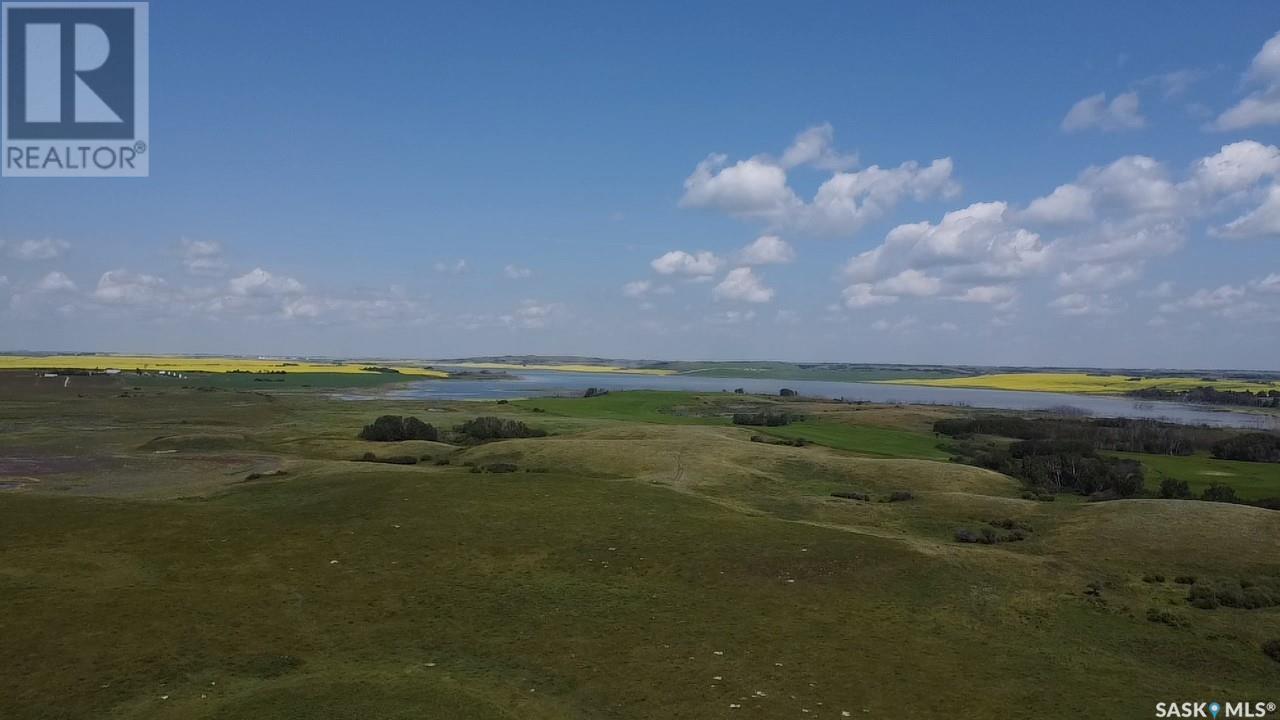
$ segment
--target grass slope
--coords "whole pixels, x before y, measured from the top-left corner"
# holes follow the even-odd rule
[[[1242,499],[1253,500],[1280,496],[1280,463],[1256,463],[1215,459],[1207,455],[1173,456],[1136,453],[1113,453],[1118,456],[1137,460],[1143,463],[1148,473],[1148,487],[1154,490],[1162,479],[1167,477],[1186,481],[1193,492],[1198,494],[1214,482],[1221,482],[1231,486]]]

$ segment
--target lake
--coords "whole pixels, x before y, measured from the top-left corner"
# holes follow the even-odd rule
[[[519,371],[504,379],[449,380],[426,379],[373,394],[343,394],[346,399],[386,398],[436,400],[493,400],[582,394],[589,386],[613,391],[634,390],[656,390],[716,392],[743,388],[747,393],[777,395],[781,388],[791,388],[803,396],[894,404],[929,404],[1026,411],[1070,407],[1096,417],[1148,418],[1186,424],[1265,429],[1280,429],[1280,420],[1274,416],[1217,409],[1208,406],[1163,402],[1141,401],[1123,397],[886,384],[855,382],[737,378],[718,378],[695,375],[632,375],[613,373],[538,371]]]

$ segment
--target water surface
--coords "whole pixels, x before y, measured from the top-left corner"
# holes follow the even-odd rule
[[[1188,424],[1266,429],[1280,429],[1280,417],[1219,409],[1210,406],[1139,400],[1123,397],[1034,392],[815,380],[789,380],[738,378],[718,378],[695,375],[632,375],[612,373],[541,371],[516,371],[507,379],[445,380],[427,379],[398,386],[376,395],[344,395],[350,399],[386,396],[395,399],[478,400],[518,399],[545,396],[577,396],[591,386],[612,391],[633,390],[661,390],[707,392],[731,391],[740,387],[748,393],[775,395],[783,388],[791,388],[803,396],[894,404],[930,404],[1028,411],[1070,407],[1096,417],[1148,418]]]

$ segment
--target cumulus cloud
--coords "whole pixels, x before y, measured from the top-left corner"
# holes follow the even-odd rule
[[[52,271],[41,278],[36,284],[34,288],[38,293],[48,293],[73,292],[77,290],[76,284],[65,274],[59,271]]]
[[[46,238],[46,239],[33,240],[29,239],[18,242],[9,246],[8,253],[14,259],[25,261],[39,261],[55,259],[63,255],[69,249],[70,244],[63,240]]]
[[[507,264],[503,270],[503,274],[509,279],[523,279],[528,278],[532,275],[532,271],[528,268],[512,264]]]
[[[831,154],[829,127],[819,126],[800,135],[779,161],[760,155],[731,164],[724,154],[714,154],[701,161],[684,183],[685,192],[679,204],[683,207],[716,210],[738,218],[761,222],[773,228],[790,228],[807,233],[841,235],[852,234],[869,222],[879,219],[906,197],[922,200],[939,195],[950,196],[958,192],[958,186],[952,178],[953,167],[950,158],[941,158],[924,167],[915,162],[905,162],[895,168],[883,168],[874,165],[863,170],[851,172],[836,169],[850,164],[847,157]],[[836,171],[819,187],[811,201],[802,200],[788,184],[788,171],[801,163]]]
[[[806,165],[821,169],[837,171],[850,169],[857,166],[859,161],[857,154],[841,154],[834,149],[834,130],[828,122],[805,130],[798,134],[792,144],[783,154],[779,164],[784,168],[791,168]]]
[[[873,285],[869,283],[854,283],[843,290],[842,294],[844,306],[850,309],[860,309],[893,304],[899,300],[896,296],[877,294]]]
[[[718,300],[738,301],[756,303],[763,303],[768,302],[774,297],[774,290],[763,285],[761,280],[750,267],[741,267],[731,270],[725,277],[713,290],[713,296]]]
[[[502,323],[511,327],[526,329],[539,329],[544,328],[564,313],[564,306],[558,303],[550,302],[542,302],[531,299],[526,299],[511,313],[500,317]]]
[[[1256,282],[1254,286],[1258,291],[1266,293],[1276,293],[1280,294],[1280,273],[1271,273],[1266,277]]]
[[[1258,207],[1214,230],[1214,234],[1222,237],[1240,239],[1271,237],[1280,237],[1280,185],[1274,185],[1269,188],[1263,201]]]
[[[1092,129],[1109,132],[1144,128],[1146,122],[1140,111],[1138,94],[1134,92],[1128,92],[1116,96],[1109,103],[1104,92],[1079,100],[1069,111],[1062,121],[1061,127],[1064,132],[1071,133]]]
[[[886,295],[903,296],[927,297],[939,294],[942,290],[943,284],[941,280],[914,269],[908,269],[875,285],[876,290]]]
[[[1267,40],[1252,62],[1244,77],[1246,85],[1256,88],[1236,104],[1222,113],[1210,124],[1210,128],[1222,131],[1238,130],[1250,127],[1280,123],[1280,32]]]
[[[738,256],[740,262],[747,265],[787,264],[795,260],[795,252],[791,245],[777,236],[766,235],[760,237],[742,249]]]
[[[1273,177],[1280,172],[1280,148],[1250,140],[1224,145],[1219,152],[1196,161],[1193,165],[1192,179],[1202,193],[1232,193],[1247,189],[1263,178]]]
[[[1006,202],[974,203],[963,209],[946,213],[938,224],[923,222],[900,225],[890,231],[881,245],[853,257],[846,266],[846,274],[857,283],[886,280],[907,270],[934,268],[944,279],[954,283],[983,284],[975,281],[1011,279],[1025,276],[1040,269],[1046,262],[1048,250],[1039,235],[1013,224]]]
[[[669,275],[708,276],[715,274],[722,265],[722,260],[709,251],[701,251],[691,254],[684,251],[677,250],[668,252],[650,262],[651,266],[658,274]]]
[[[239,296],[265,297],[300,294],[304,289],[303,285],[294,278],[283,276],[277,276],[261,268],[256,268],[250,272],[230,280],[229,285],[230,292],[234,295]]]
[[[634,298],[644,297],[652,288],[652,283],[647,280],[638,280],[629,282],[623,285],[622,292],[624,296]]]
[[[962,302],[970,303],[1000,305],[1006,305],[1014,300],[1016,296],[1015,288],[1005,285],[981,285],[967,288],[961,293],[950,298]]]
[[[1111,289],[1137,280],[1140,276],[1140,269],[1135,265],[1086,263],[1069,270],[1060,272],[1057,277],[1058,285],[1065,288]]]
[[[135,305],[146,305],[157,306],[166,298],[168,289],[166,281],[156,276],[120,270],[104,272],[92,294],[92,299],[102,304]]]
[[[1113,314],[1118,311],[1111,298],[1107,294],[1091,295],[1080,293],[1071,293],[1057,298],[1049,304],[1064,316],[1100,316]]]
[[[227,264],[222,256],[223,248],[219,242],[208,240],[196,240],[185,238],[181,239],[182,262],[187,272],[193,275],[206,276],[214,276],[223,274],[227,269]]]

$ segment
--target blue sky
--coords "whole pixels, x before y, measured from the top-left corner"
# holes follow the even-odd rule
[[[1030,4],[673,3],[439,4],[172,1],[151,5],[151,176],[146,179],[0,179],[0,349],[408,356],[545,353],[634,357],[1277,369],[1280,355],[1280,189],[1280,9],[1271,3],[1073,4],[1050,9]]]

